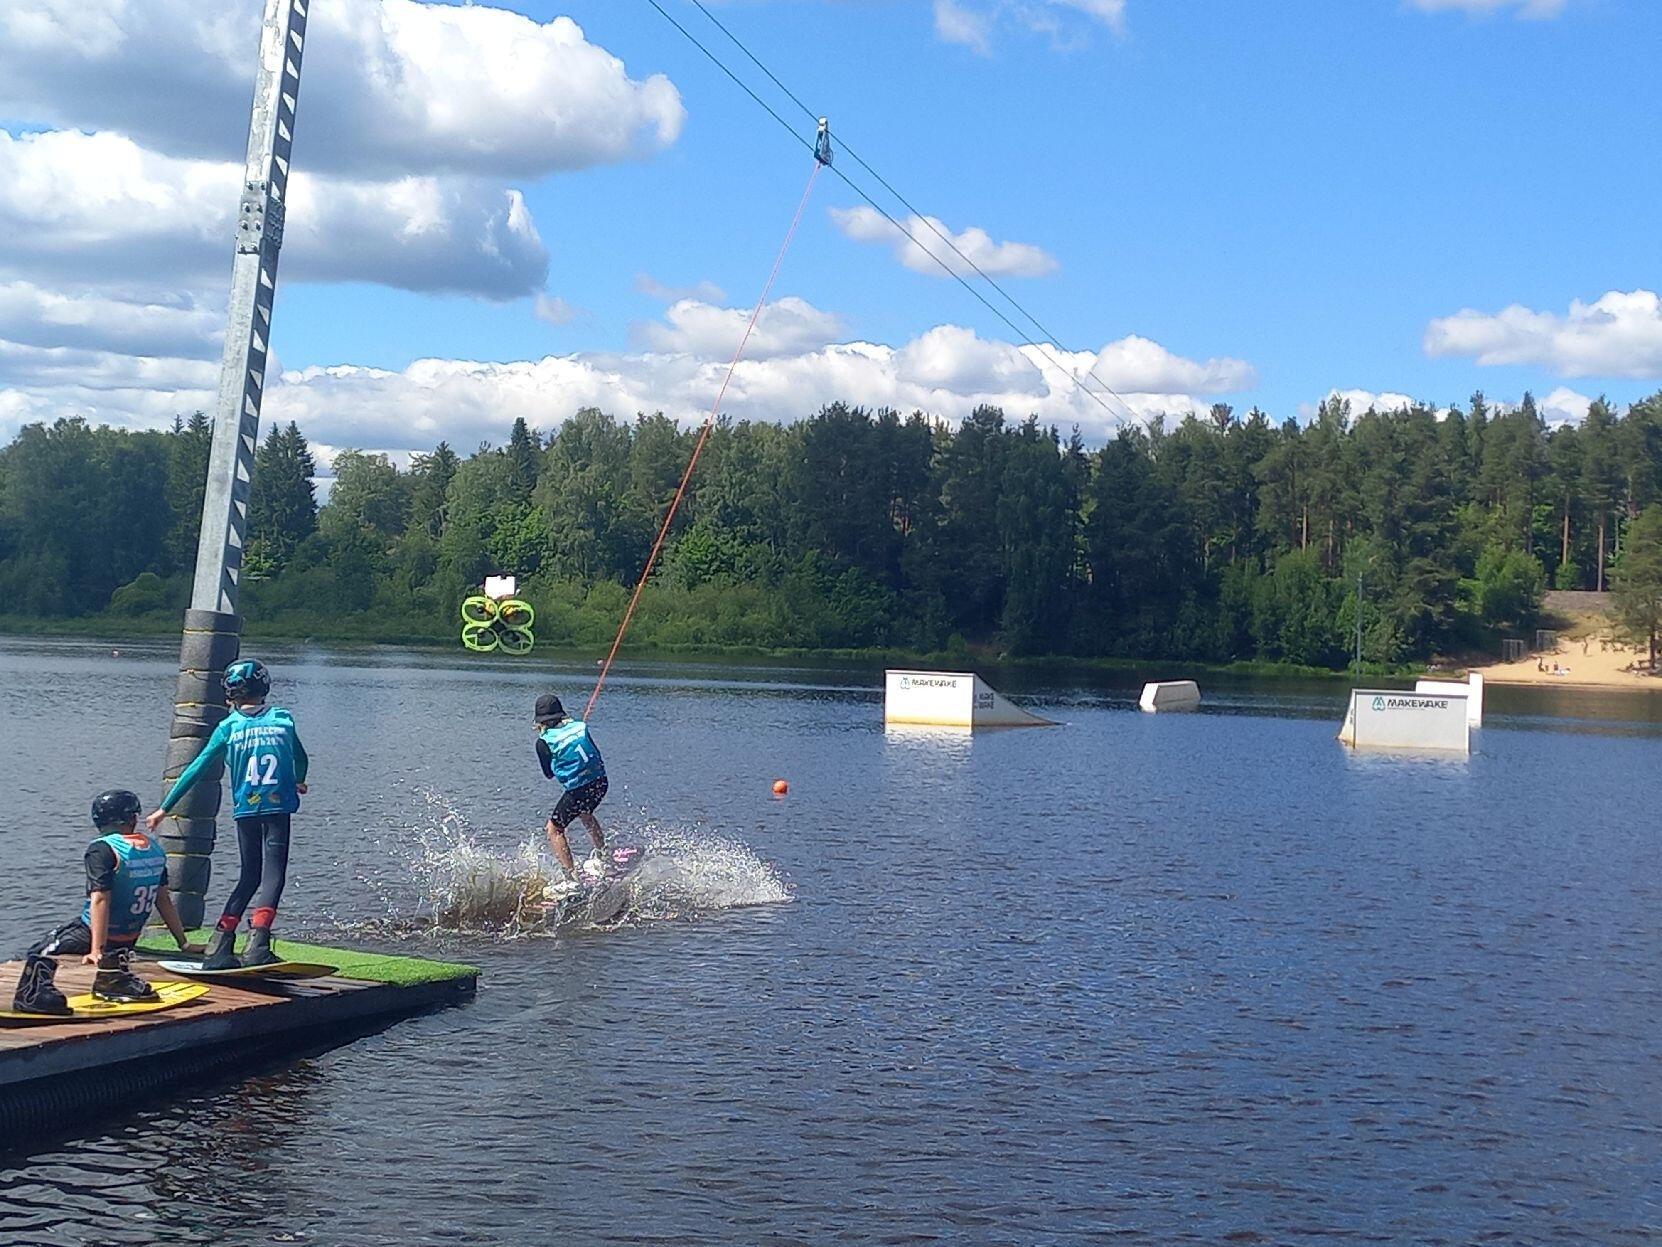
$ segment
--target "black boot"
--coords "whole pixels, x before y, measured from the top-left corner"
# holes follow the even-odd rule
[[[18,1012],[60,1016],[72,1015],[72,1011],[63,993],[56,987],[54,978],[58,963],[54,959],[32,954],[26,961],[13,998],[12,1008]]]
[[[231,970],[240,968],[242,964],[235,952],[235,930],[215,929],[207,945],[202,962],[202,970]]]
[[[283,960],[271,950],[271,933],[269,928],[261,927],[253,927],[241,957],[241,966],[248,968],[276,964]]]
[[[158,998],[151,986],[130,972],[130,953],[129,948],[104,952],[98,963],[92,993],[97,1000],[120,1003],[130,1003],[154,1000]]]

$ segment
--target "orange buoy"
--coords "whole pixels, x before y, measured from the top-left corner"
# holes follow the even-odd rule
[[[772,786],[773,793],[777,796],[783,796],[787,794],[789,789],[789,784],[785,779],[781,778],[775,780]]]

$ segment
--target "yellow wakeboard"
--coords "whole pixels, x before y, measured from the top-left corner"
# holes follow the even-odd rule
[[[210,990],[206,983],[156,982],[151,985],[156,994],[155,999],[132,1002],[113,1002],[100,1000],[89,993],[67,997],[71,1012],[66,1015],[29,1013],[12,1010],[0,1010],[0,1023],[71,1023],[101,1020],[165,1010],[202,997]]]

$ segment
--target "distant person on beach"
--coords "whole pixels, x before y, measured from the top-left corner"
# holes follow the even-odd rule
[[[58,955],[80,956],[83,963],[97,966],[92,991],[95,998],[119,1003],[155,999],[153,988],[130,971],[131,953],[153,910],[158,911],[181,951],[200,952],[202,946],[189,943],[169,890],[166,854],[152,838],[136,829],[142,806],[136,794],[126,790],[109,790],[94,798],[90,813],[99,834],[84,852],[87,899],[79,917],[57,928],[28,951],[12,1004],[14,1011],[47,1015],[68,1015],[72,1010],[55,982]]]
[[[576,866],[565,832],[574,818],[581,820],[588,831],[594,850],[590,860],[595,862],[605,846],[604,833],[594,811],[607,792],[608,784],[604,762],[584,722],[568,717],[558,696],[546,693],[537,699],[534,712],[537,729],[536,755],[545,777],[557,782],[564,791],[550,815],[545,828],[551,846],[568,882],[575,882]]]
[[[202,968],[213,970],[274,964],[281,959],[271,950],[271,933],[286,880],[292,815],[300,809],[300,796],[306,793],[309,761],[289,710],[265,703],[270,689],[270,673],[257,661],[241,660],[226,668],[222,684],[231,710],[146,823],[152,831],[205,773],[224,757],[234,793],[234,812],[240,860],[239,876],[208,945]],[[251,933],[240,959],[235,952],[235,932],[252,900]]]

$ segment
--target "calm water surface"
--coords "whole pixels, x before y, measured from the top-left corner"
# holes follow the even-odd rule
[[[442,655],[268,650],[280,700],[294,709],[315,764],[280,925],[285,933],[472,961],[485,967],[478,1001],[53,1140],[0,1140],[0,1243],[1090,1243],[1652,1243],[1662,1240],[1662,867],[1655,794],[1662,698],[1491,689],[1490,720],[1464,762],[1356,756],[1335,743],[1343,685],[1215,684],[1204,714],[1140,716],[1130,676],[1093,685],[1028,674],[1003,686],[1065,727],[980,735],[884,734],[878,670],[635,665],[612,677],[593,721],[614,785],[602,813],[622,835],[650,842],[715,883],[624,929],[546,937],[434,934],[419,917],[433,856],[465,834],[506,862],[541,821],[549,795],[531,754],[530,703],[547,686],[582,706],[595,674],[587,664],[470,662]],[[89,797],[112,784],[156,795],[176,647],[0,641],[1,946],[11,954],[75,911]],[[212,906],[236,869],[222,846]]]

